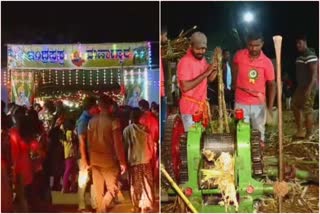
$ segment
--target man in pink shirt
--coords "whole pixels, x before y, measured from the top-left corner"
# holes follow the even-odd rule
[[[209,65],[204,57],[204,55],[207,49],[207,38],[203,33],[199,32],[195,32],[191,37],[191,42],[190,47],[185,56],[182,57],[178,65],[178,80],[182,95],[180,101],[180,110],[185,131],[188,131],[193,124],[192,115],[198,112],[202,112],[205,116],[207,109],[206,110],[207,91],[207,82],[215,79],[217,72],[217,67],[215,64]]]
[[[271,61],[261,50],[264,44],[262,35],[259,33],[249,33],[247,40],[247,48],[237,52],[234,58],[233,79],[233,86],[235,90],[235,109],[240,108],[244,110],[245,122],[251,122],[253,129],[259,130],[261,137],[261,146],[264,147],[264,136],[267,111],[271,111],[274,103],[275,93],[275,77],[273,65]],[[269,99],[266,101],[266,87]]]

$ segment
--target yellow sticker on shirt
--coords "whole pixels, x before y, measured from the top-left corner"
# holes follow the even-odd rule
[[[248,74],[249,80],[249,81],[251,84],[255,84],[255,83],[258,78],[258,73],[255,69],[251,69]]]

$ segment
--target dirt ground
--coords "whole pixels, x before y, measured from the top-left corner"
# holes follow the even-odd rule
[[[289,164],[294,166],[299,169],[308,171],[314,178],[313,180],[319,181],[319,120],[318,111],[315,112],[316,119],[315,120],[315,126],[313,134],[309,140],[299,140],[292,138],[296,131],[296,128],[292,111],[283,111],[283,130],[284,134],[283,149],[284,162],[290,162]],[[296,179],[294,179],[289,182],[294,187],[283,200],[283,208],[282,212],[287,213],[319,213],[319,186],[318,182],[307,182]],[[267,128],[266,138],[267,144],[264,156],[278,157],[278,135],[277,128],[271,128]],[[265,213],[271,213],[278,212],[277,198],[272,197],[264,198],[258,207],[258,212]]]

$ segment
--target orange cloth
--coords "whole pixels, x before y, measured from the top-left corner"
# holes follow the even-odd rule
[[[198,113],[202,113],[202,122],[203,126],[207,127],[209,123],[209,111],[207,103],[207,101],[201,101],[194,99],[194,98],[187,95],[183,94],[184,99],[193,103],[197,104],[199,107]]]
[[[194,57],[190,48],[186,54],[186,55],[182,57],[178,65],[177,72],[178,81],[179,83],[184,80],[188,81],[196,78],[200,75],[204,73],[207,69],[209,65],[205,58],[199,60]],[[182,92],[182,97],[180,100],[180,110],[181,114],[188,114],[192,115],[199,111],[198,106],[196,103],[186,100],[185,97],[188,96],[195,100],[204,102],[207,98],[207,79],[205,78],[202,82],[192,89],[186,92]]]

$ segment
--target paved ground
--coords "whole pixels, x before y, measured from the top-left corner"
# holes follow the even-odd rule
[[[77,194],[73,193],[64,194],[60,192],[57,192],[53,191],[52,194],[53,199],[53,203],[52,212],[63,213],[74,213],[79,211],[77,211],[78,205],[78,198]],[[128,190],[127,192],[123,192],[124,197],[125,199],[122,203],[118,204],[115,205],[110,211],[110,213],[130,213],[132,208]],[[153,212],[159,212],[159,197],[156,197],[156,210]],[[90,195],[87,195],[87,200],[89,196]]]

